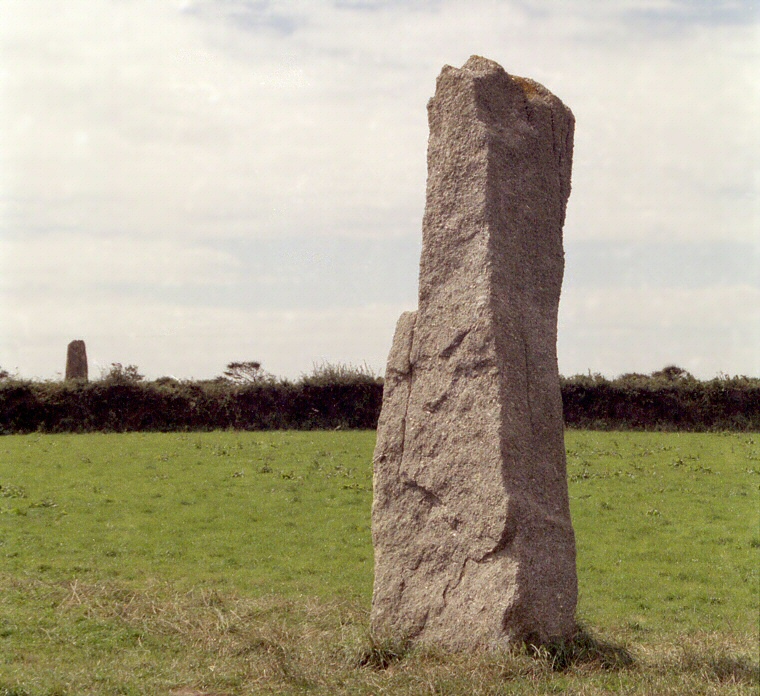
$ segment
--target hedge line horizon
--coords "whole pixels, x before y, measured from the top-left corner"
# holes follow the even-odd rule
[[[147,382],[136,366],[113,363],[111,370],[96,381],[29,381],[0,371],[0,434],[51,432],[206,431],[223,429],[262,430],[376,429],[382,401],[383,379],[364,367],[322,364],[296,381],[277,378],[262,370],[260,363],[229,363],[225,374],[211,380],[189,381],[164,377]],[[726,375],[702,382],[681,368],[672,365],[648,375],[630,373],[611,380],[596,374],[560,378],[565,426],[573,429],[609,430],[760,431],[760,378]]]
[[[313,364],[311,373],[303,373],[297,378],[282,377],[266,371],[260,361],[234,361],[227,364],[221,374],[211,378],[178,378],[168,374],[151,380],[141,373],[138,365],[112,362],[108,368],[99,366],[99,377],[78,380],[65,377],[62,372],[58,378],[23,377],[18,371],[12,372],[0,366],[0,383],[15,382],[35,384],[59,384],[67,382],[114,382],[156,384],[210,384],[227,383],[237,385],[268,383],[292,384],[378,381],[382,383],[384,378],[366,363],[360,365],[340,362],[333,363],[326,361]],[[595,382],[624,383],[638,383],[651,380],[670,382],[678,381],[695,382],[705,384],[715,381],[727,382],[735,380],[760,383],[760,378],[743,374],[732,374],[721,371],[709,379],[698,378],[684,368],[670,363],[663,368],[649,373],[627,372],[610,377],[600,372],[594,372],[589,368],[586,373],[579,373],[569,376],[559,375],[562,382],[591,380]]]

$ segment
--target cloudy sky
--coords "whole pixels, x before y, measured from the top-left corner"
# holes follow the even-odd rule
[[[509,72],[541,81],[571,107],[577,119],[573,183],[565,231],[566,271],[560,310],[559,361],[562,374],[650,372],[673,362],[706,379],[721,373],[760,376],[760,10],[756,1],[690,0],[1,0],[0,5],[0,366],[24,377],[59,378],[68,341],[85,339],[94,377],[113,362],[138,365],[149,377],[213,378],[232,360],[258,360],[273,374],[296,377],[322,361],[365,364],[381,374],[399,312],[415,307],[426,172],[426,105],[443,64],[461,66],[474,52],[497,61]]]

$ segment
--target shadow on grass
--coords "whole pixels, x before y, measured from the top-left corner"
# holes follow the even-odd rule
[[[449,665],[458,664],[464,669],[472,669],[473,665],[479,665],[487,671],[497,663],[510,674],[516,676],[548,669],[556,673],[579,669],[593,673],[641,668],[669,674],[695,675],[702,680],[715,683],[760,685],[760,667],[747,657],[733,654],[728,650],[685,644],[676,652],[663,652],[656,656],[653,664],[649,659],[639,664],[627,648],[596,636],[583,625],[578,625],[575,635],[568,640],[543,643],[528,640],[507,650],[503,654],[485,652],[479,655],[477,650],[453,655],[428,646],[419,651],[412,640],[387,639],[383,640],[370,636],[369,643],[355,660],[354,666],[381,671],[406,662],[413,656],[418,668],[420,664],[434,665],[442,660]]]
[[[601,640],[580,625],[572,639],[541,644],[527,640],[521,648],[532,658],[547,662],[553,671],[560,672],[575,666],[583,665],[605,670],[628,668],[634,665],[634,659],[626,648]],[[414,646],[412,641],[407,639],[392,639],[380,640],[370,636],[369,645],[360,655],[356,663],[360,667],[367,667],[378,670],[385,670],[395,663],[402,661],[410,654]]]
[[[553,671],[562,672],[576,666],[585,666],[594,667],[604,670],[614,670],[628,668],[634,666],[634,660],[630,652],[625,648],[603,640],[595,636],[582,625],[578,625],[575,635],[567,640],[561,640],[540,644],[527,640],[525,645],[535,657],[548,661]]]

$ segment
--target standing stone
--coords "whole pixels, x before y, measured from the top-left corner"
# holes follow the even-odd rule
[[[429,125],[427,201],[424,215],[418,310],[400,316],[388,362],[374,461],[374,502],[371,516],[376,569],[370,626],[376,636],[413,640],[450,649],[495,648],[517,641],[545,642],[574,634],[577,591],[574,535],[569,512],[562,406],[556,353],[557,315],[564,265],[562,231],[570,188],[574,117],[558,98],[532,80],[511,76],[494,62],[473,55],[461,69],[444,66],[428,106]]]
[[[77,380],[88,381],[88,368],[85,342],[82,340],[75,340],[68,343],[65,380]]]

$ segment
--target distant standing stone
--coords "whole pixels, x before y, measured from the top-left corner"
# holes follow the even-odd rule
[[[85,342],[82,340],[75,340],[68,343],[65,380],[77,380],[88,381],[88,368]]]
[[[429,103],[428,183],[420,269],[419,310],[400,316],[388,362],[374,461],[373,541],[375,550],[375,580],[370,624],[376,636],[406,638],[455,650],[476,647],[492,648],[523,640],[542,642],[573,635],[577,594],[574,535],[569,512],[562,406],[556,353],[557,315],[564,265],[562,231],[570,188],[574,117],[558,98],[532,80],[511,76],[493,61],[473,55],[460,70],[446,65],[438,78],[436,93]]]

